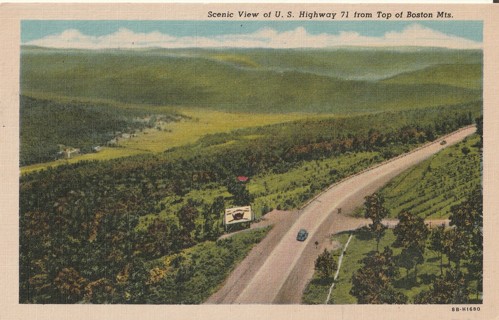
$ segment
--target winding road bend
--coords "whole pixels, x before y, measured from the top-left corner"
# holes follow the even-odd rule
[[[417,149],[352,176],[333,185],[310,201],[299,211],[294,213],[287,222],[276,226],[260,244],[254,247],[246,259],[237,266],[220,289],[205,302],[209,304],[295,304],[301,302],[302,293],[313,273],[314,261],[323,248],[328,245],[328,236],[333,233],[355,229],[365,224],[365,220],[351,218],[338,213],[338,207],[345,214],[363,203],[364,197],[373,193],[403,171],[423,161],[441,150],[462,140],[476,131],[474,125],[459,130]],[[309,237],[305,242],[296,241],[296,234],[301,227],[309,230]],[[273,231],[277,228],[281,232]],[[441,145],[442,140],[447,142]]]

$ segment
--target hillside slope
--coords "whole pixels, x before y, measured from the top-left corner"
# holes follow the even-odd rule
[[[437,50],[433,52],[420,52],[417,59],[414,52],[389,52],[380,50],[334,51],[302,50],[196,50],[94,51],[23,48],[21,56],[21,86],[23,94],[37,97],[49,94],[80,99],[105,99],[125,103],[133,103],[157,105],[194,106],[227,111],[276,112],[318,112],[337,113],[370,112],[407,109],[461,103],[481,99],[481,52],[475,51],[458,52],[451,50]],[[420,81],[421,75],[412,81],[376,81],[380,78],[392,77],[401,72],[433,72],[430,67],[445,63],[478,65],[473,70],[459,69],[441,74],[441,79],[428,83]],[[466,86],[451,80],[457,78],[469,78],[472,85]]]

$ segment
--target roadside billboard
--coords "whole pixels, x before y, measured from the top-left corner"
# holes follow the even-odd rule
[[[224,224],[226,225],[239,223],[252,221],[254,217],[250,206],[245,206],[243,207],[239,207],[229,208],[225,210],[224,220]]]

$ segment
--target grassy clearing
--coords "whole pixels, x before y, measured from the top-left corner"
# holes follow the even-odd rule
[[[311,115],[301,114],[263,114],[222,112],[198,108],[182,108],[180,112],[185,115],[192,118],[177,122],[165,124],[160,130],[156,129],[151,129],[139,135],[139,137],[125,141],[119,145],[126,148],[139,149],[150,152],[161,152],[171,148],[180,146],[196,142],[199,138],[209,134],[228,132],[238,129],[253,127],[257,127],[271,124],[287,122],[296,120],[320,117]]]
[[[310,198],[321,191],[335,181],[367,167],[380,160],[377,152],[359,152],[321,160],[304,162],[299,166],[285,173],[267,173],[251,178],[247,185],[248,190],[254,197],[252,207],[257,219],[273,209],[292,209],[298,207]],[[225,186],[213,186],[212,188],[194,189],[181,198],[177,196],[171,196],[162,200],[161,204],[166,208],[159,213],[160,217],[164,218],[177,212],[190,200],[199,203],[210,204],[219,196],[223,196],[226,200],[226,207],[231,205],[231,195]],[[156,218],[157,214],[151,213],[140,218],[139,229],[144,228]]]
[[[351,289],[351,278],[354,271],[358,270],[361,266],[360,260],[364,258],[371,251],[375,250],[376,246],[375,241],[361,241],[358,236],[353,236],[343,260],[343,265],[341,269],[334,289],[331,298],[330,303],[335,304],[349,304],[356,303],[356,299],[348,293]],[[380,243],[381,248],[387,244],[385,236]]]
[[[326,117],[326,115],[311,115],[294,113],[288,114],[262,114],[221,112],[207,109],[187,108],[180,110],[186,117],[183,121],[164,123],[158,128],[146,129],[142,132],[138,132],[136,137],[120,141],[117,148],[103,148],[101,152],[81,155],[65,160],[64,159],[43,163],[21,167],[21,174],[24,174],[60,165],[82,161],[107,160],[147,153],[158,153],[176,147],[196,142],[200,138],[208,134],[221,133],[243,128],[254,127],[303,119],[312,119]],[[176,112],[176,108],[168,107],[126,106],[129,108],[155,112],[159,114]],[[258,135],[249,135],[246,139],[257,139]],[[66,101],[62,97],[60,101]]]
[[[254,206],[257,217],[265,207],[269,210],[277,208],[280,209],[290,209],[298,207],[304,202],[334,182],[355,172],[357,172],[381,160],[377,152],[359,152],[320,160],[308,161],[295,168],[284,173],[267,174],[255,177],[248,183],[248,189],[255,198]]]
[[[350,295],[350,291],[352,287],[351,280],[353,273],[362,266],[361,260],[371,252],[376,251],[376,241],[363,234],[360,232],[356,232],[349,245],[343,259],[343,263],[334,289],[333,290],[330,302],[332,304],[357,304],[356,298]],[[413,280],[414,274],[412,269],[407,274],[405,269],[399,267],[400,275],[394,280],[394,288],[409,297],[409,303],[419,293],[424,290],[428,290],[434,278],[440,274],[440,261],[436,253],[426,249],[424,257],[425,263],[418,266],[418,282],[416,285]],[[306,290],[303,301],[309,304],[321,304],[325,301],[331,282],[324,282],[315,275]],[[380,249],[386,246],[391,246],[395,238],[392,230],[388,230],[380,242]],[[333,239],[340,242],[343,246],[349,235],[345,233],[334,236]],[[395,257],[400,254],[401,248],[392,248]],[[444,257],[444,265],[449,262]],[[335,252],[338,257],[340,252]]]
[[[213,188],[208,188],[201,190],[195,189],[191,191],[183,197],[174,196],[166,197],[161,201],[160,206],[166,207],[159,214],[153,213],[142,216],[139,219],[139,223],[136,230],[143,230],[158,217],[165,219],[167,216],[172,216],[188,203],[189,200],[199,203],[210,204],[219,196],[223,196],[224,198],[228,198],[231,196],[226,187],[215,187]],[[202,222],[199,219],[198,224]]]
[[[144,151],[131,148],[110,148],[104,147],[100,152],[96,153],[91,153],[77,156],[73,158],[69,159],[61,159],[49,162],[37,164],[26,166],[21,167],[20,170],[21,174],[25,174],[46,169],[50,167],[54,167],[67,164],[71,164],[83,161],[103,161],[118,158],[132,156],[144,153]]]
[[[366,168],[376,162],[381,161],[377,152],[360,152],[321,160],[304,162],[299,166],[285,173],[268,173],[253,177],[247,184],[247,189],[254,197],[252,207],[256,220],[266,213],[274,209],[292,209],[298,207],[335,181]],[[157,205],[165,208],[158,213],[151,213],[140,217],[137,229],[144,229],[158,217],[162,218],[171,217],[190,201],[200,204],[198,208],[202,211],[202,204],[211,204],[219,196],[224,196],[226,207],[232,206],[231,195],[225,186],[214,185],[200,189],[193,189],[183,197],[171,196],[165,198]],[[198,223],[203,222],[199,219]]]
[[[301,301],[305,304],[324,304],[328,294],[331,285],[333,280],[332,278],[324,279],[320,277],[315,273],[313,278],[307,286],[305,290]],[[338,241],[341,245],[341,247],[333,251],[333,255],[337,263],[342,250],[348,239],[349,235],[348,233],[342,233],[344,234],[339,234],[334,237],[334,241]],[[344,259],[340,271],[341,276],[341,270],[346,266],[343,264],[345,261]]]

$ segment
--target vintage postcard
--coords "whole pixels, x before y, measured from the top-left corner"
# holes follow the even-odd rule
[[[2,89],[2,202],[2,319],[109,319],[162,318],[323,319],[397,319],[403,318],[497,319],[497,256],[494,235],[498,222],[495,214],[497,118],[495,84],[499,11],[492,5],[348,4],[13,4],[0,6]]]

